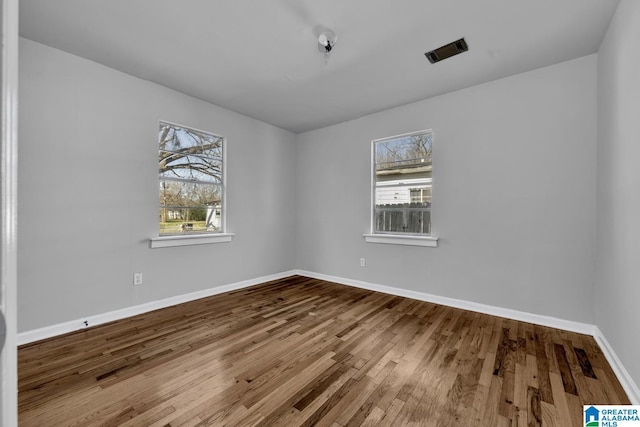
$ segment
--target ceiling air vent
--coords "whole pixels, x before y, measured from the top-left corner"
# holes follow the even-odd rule
[[[468,51],[468,46],[464,38],[458,40],[440,47],[424,54],[427,58],[432,64],[456,55],[463,52]]]

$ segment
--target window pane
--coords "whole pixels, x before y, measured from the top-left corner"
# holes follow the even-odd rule
[[[420,234],[430,234],[431,220],[431,215],[430,208],[425,207],[426,203],[409,203],[405,204],[392,204],[376,206],[375,211],[375,232],[390,232]]]
[[[432,164],[431,156],[432,150],[432,132],[419,133],[380,140],[374,142],[375,162],[374,166],[375,180],[374,232],[385,232],[419,234],[431,234],[431,214]]]
[[[160,205],[164,207],[178,207],[207,206],[217,204],[221,202],[220,190],[220,186],[216,184],[212,184],[195,182],[183,182],[162,180],[159,187],[160,193]]]
[[[193,155],[188,155],[172,152],[160,151],[159,158],[159,173],[161,178],[178,178],[188,180],[206,181],[215,182],[221,182],[222,164],[221,159],[217,158],[210,158]]]
[[[204,232],[221,231],[221,186],[214,184],[170,181],[162,180],[160,184],[160,235],[189,232]]]
[[[160,223],[160,235],[170,234],[197,233],[220,231],[221,227],[221,209],[219,204],[214,206],[191,208],[161,208],[159,221]]]
[[[222,232],[223,161],[223,138],[209,133],[164,122],[159,123],[159,221],[160,235],[184,233]]]
[[[214,135],[161,122],[159,140],[159,173],[161,177],[171,177],[222,182],[222,138]]]
[[[403,168],[408,168],[423,167],[431,164],[432,140],[432,132],[428,132],[381,140],[375,143],[376,163],[376,174],[385,175],[383,171],[395,170],[397,171]]]
[[[218,136],[192,129],[182,127],[168,123],[160,122],[159,135],[159,146],[160,150],[179,152],[183,152],[187,154],[200,154],[214,158],[221,158],[223,138]]]

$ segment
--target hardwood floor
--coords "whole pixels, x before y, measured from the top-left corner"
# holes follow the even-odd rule
[[[200,426],[208,425],[351,426],[540,426],[581,427],[583,404],[626,404],[630,403],[593,337],[296,276],[191,302],[21,347],[19,351],[19,421],[22,426]]]

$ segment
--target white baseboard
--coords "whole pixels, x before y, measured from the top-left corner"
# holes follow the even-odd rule
[[[438,304],[491,315],[560,329],[590,335],[594,335],[596,329],[595,325],[577,322],[505,308],[478,303],[409,290],[366,282],[301,270],[296,270],[296,274],[303,276],[324,280],[360,288]]]
[[[606,358],[628,396],[633,405],[640,405],[640,389],[636,383],[635,383],[600,329],[596,326],[596,332],[593,336],[596,341],[603,352]]]
[[[350,279],[302,270],[295,270],[295,274],[312,278],[329,281],[355,287],[384,293],[453,307],[492,315],[535,324],[579,333],[593,336],[600,347],[633,405],[640,405],[640,390],[623,365],[599,328],[595,325],[577,322],[515,310],[430,294]]]
[[[595,325],[577,322],[515,310],[446,297],[334,276],[302,270],[293,270],[265,276],[164,299],[88,317],[17,334],[17,344],[22,345],[86,328],[84,321],[88,322],[89,326],[94,326],[202,298],[296,275],[304,276],[398,296],[429,302],[550,327],[561,329],[593,336],[620,381],[632,404],[640,406],[640,390],[627,371],[599,328]]]
[[[17,345],[22,345],[48,338],[83,329],[88,326],[83,323],[87,321],[89,327],[95,326],[175,305],[222,293],[240,289],[256,285],[262,283],[289,277],[296,274],[294,270],[280,273],[269,275],[221,286],[204,290],[163,299],[87,317],[82,319],[74,320],[17,334]]]

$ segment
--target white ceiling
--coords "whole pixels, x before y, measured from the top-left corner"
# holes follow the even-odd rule
[[[374,112],[593,53],[597,51],[619,0],[253,0],[20,0],[20,32],[22,36],[75,54],[297,133],[356,118]],[[429,64],[423,53],[465,36],[470,51],[434,65]],[[337,32],[338,42],[327,65],[318,49],[317,28],[320,24]]]

